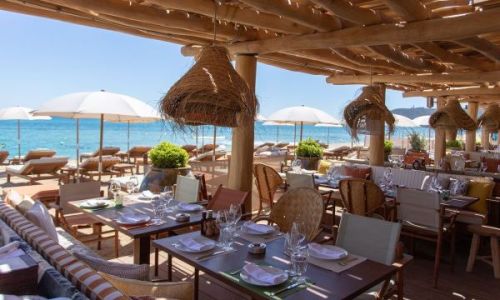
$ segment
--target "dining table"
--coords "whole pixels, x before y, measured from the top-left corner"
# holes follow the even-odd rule
[[[115,206],[113,201],[109,200],[110,205],[104,208],[96,209],[90,209],[82,207],[82,204],[90,200],[101,200],[99,199],[87,199],[69,202],[69,204],[77,210],[89,216],[98,222],[102,223],[132,238],[133,240],[133,260],[134,264],[150,264],[151,241],[157,234],[168,233],[183,228],[200,224],[202,215],[200,210],[189,213],[189,220],[181,222],[176,221],[175,215],[180,212],[176,209],[171,212],[165,213],[161,219],[161,223],[157,224],[153,222],[149,222],[135,226],[127,226],[118,224],[116,220],[122,215],[127,214],[141,214],[146,215],[153,219],[154,215],[151,199],[147,197],[143,197],[140,193],[125,196],[123,202],[123,206],[119,207]],[[177,201],[173,200],[171,206],[175,208]]]
[[[246,263],[254,263],[261,266],[270,266],[287,271],[290,267],[290,259],[284,252],[285,237],[281,235],[266,242],[266,254],[252,254],[247,250],[252,242],[240,236],[236,237],[233,244],[233,250],[225,251],[216,248],[207,254],[199,255],[183,251],[179,246],[180,239],[193,238],[193,239],[206,238],[201,236],[200,232],[196,231],[153,241],[153,246],[167,253],[169,257],[178,259],[194,267],[195,271],[194,278],[195,292],[194,299],[198,299],[199,281],[200,271],[249,296],[253,299],[306,299],[310,300],[317,299],[352,299],[373,287],[388,280],[398,272],[398,268],[394,265],[387,265],[364,258],[358,261],[346,260],[346,264],[352,263],[352,266],[347,266],[342,272],[336,272],[320,266],[322,264],[313,264],[309,263],[305,275],[307,279],[306,284],[293,287],[289,282],[276,287],[264,287],[254,286],[242,280],[239,274]],[[170,258],[168,262],[169,274],[171,271],[172,262]],[[339,266],[344,265],[339,262]]]

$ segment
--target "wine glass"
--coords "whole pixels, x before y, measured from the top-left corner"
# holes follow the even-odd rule
[[[297,159],[293,160],[291,165],[292,169],[293,172],[296,173],[301,173],[302,167],[302,163],[300,159]]]
[[[126,190],[129,195],[133,193],[136,187],[136,186],[134,182],[129,180],[129,181],[126,182]]]
[[[137,192],[139,184],[139,181],[137,177],[133,175],[134,176],[130,176],[129,181],[131,181],[134,185],[134,192]]]
[[[242,214],[241,205],[235,204],[231,204],[229,210],[229,219],[235,231],[234,237],[239,236],[237,232],[238,232],[239,228],[238,223],[240,220],[242,216]]]
[[[222,247],[224,251],[228,251],[233,250],[231,246],[235,231],[234,228],[228,220],[228,211],[226,210],[220,210],[216,215],[216,222],[218,225],[220,234],[219,237],[219,241],[218,246]]]
[[[115,181],[111,181],[110,183],[109,190],[112,194],[114,200],[116,201],[117,196],[121,189],[121,185],[117,182]]]
[[[173,210],[171,207],[171,203],[174,198],[173,195],[174,197],[173,187],[171,186],[165,186],[161,195],[165,200],[166,202],[166,211],[168,212],[172,212]]]

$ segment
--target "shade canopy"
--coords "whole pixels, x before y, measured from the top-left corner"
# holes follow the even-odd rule
[[[342,125],[340,124],[333,124],[323,123],[319,123],[314,125],[317,127],[342,127]]]
[[[275,112],[268,116],[267,120],[282,123],[291,123],[314,124],[322,123],[335,124],[340,124],[340,121],[336,119],[332,116],[327,113],[315,108],[304,106],[294,106],[290,107],[284,108]]]
[[[478,125],[489,132],[494,132],[500,130],[500,106],[496,103],[491,103],[484,112],[478,119]]]
[[[420,125],[418,125],[411,119],[402,115],[394,114],[393,115],[395,119],[395,126],[398,127],[417,127]]]
[[[78,118],[99,119],[103,116],[104,120],[118,122],[141,122],[158,120],[160,116],[155,108],[135,98],[126,95],[102,91],[96,92],[81,92],[68,94],[48,101],[42,104],[33,114],[43,116],[52,116],[70,118]]]
[[[476,124],[472,118],[465,111],[457,100],[448,100],[447,104],[442,108],[433,113],[430,117],[429,121],[429,125],[434,128],[457,129],[472,130],[476,130]]]
[[[2,109],[0,109],[0,120],[49,120],[52,118],[45,116],[41,117],[32,115],[33,108],[15,106],[17,107],[10,107]]]
[[[292,123],[277,122],[271,121],[267,121],[263,123],[263,125],[268,126],[294,126],[294,124]]]
[[[412,121],[418,126],[424,127],[428,127],[429,125],[429,121],[430,115],[423,115],[425,116],[420,116],[413,119]]]

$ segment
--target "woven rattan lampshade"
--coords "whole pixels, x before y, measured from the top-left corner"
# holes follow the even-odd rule
[[[458,101],[459,100],[448,100],[447,104],[442,108],[438,110],[431,115],[429,119],[429,125],[433,128],[455,129],[474,130],[476,129],[476,124],[472,118],[465,112]]]
[[[344,108],[344,119],[350,134],[354,139],[358,138],[357,134],[363,134],[376,135],[383,134],[384,124],[387,123],[391,133],[394,129],[395,118],[389,110],[388,110],[383,101],[383,89],[377,85],[371,85],[363,88],[361,94]]]
[[[500,130],[500,106],[495,103],[491,103],[484,112],[478,119],[478,126],[486,129],[487,131],[492,132]]]
[[[255,95],[249,88],[247,84],[239,75],[233,67],[226,49],[219,46],[205,46],[198,55],[197,61],[191,69],[175,83],[161,101],[160,109],[165,118],[170,118],[180,125],[212,125],[230,127],[237,127],[240,119],[247,117],[253,120],[256,112],[257,101]]]

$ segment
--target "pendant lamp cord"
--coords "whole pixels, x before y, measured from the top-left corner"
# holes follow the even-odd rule
[[[214,0],[214,14],[213,31],[213,43],[215,46],[217,33],[216,27],[217,21],[217,11],[218,5],[217,0]]]

